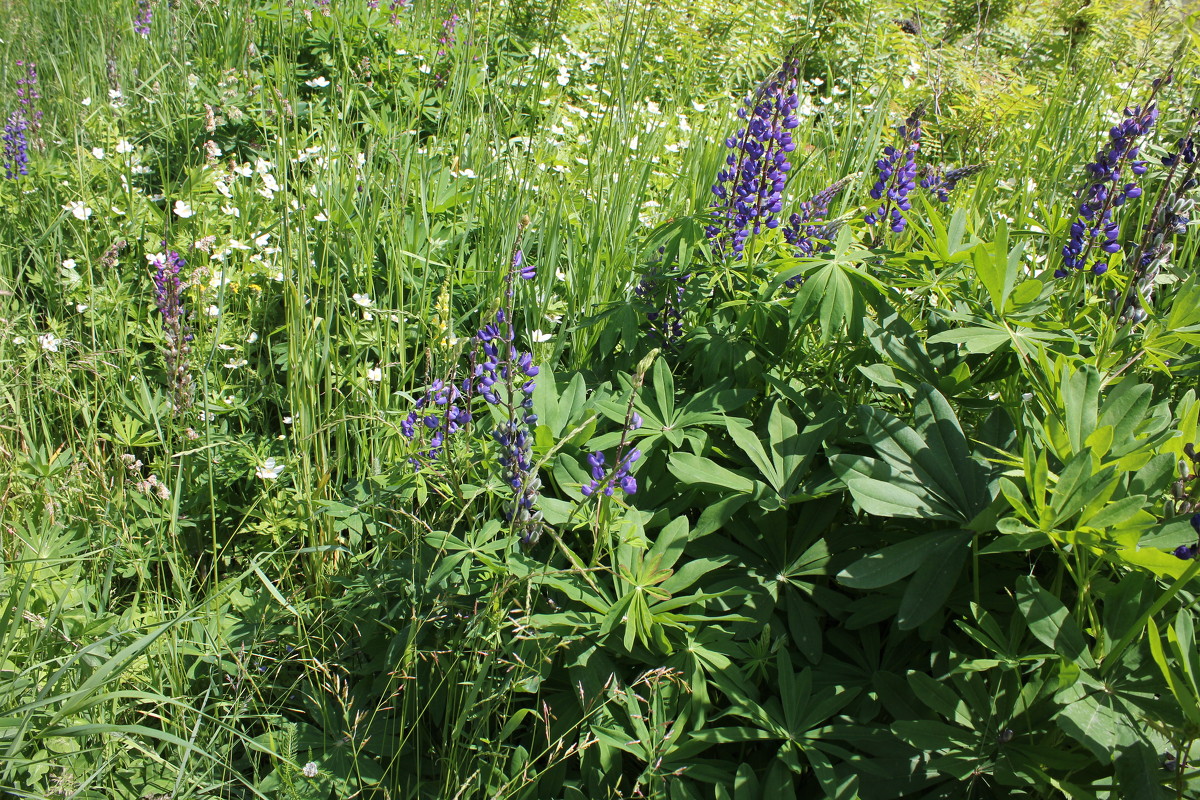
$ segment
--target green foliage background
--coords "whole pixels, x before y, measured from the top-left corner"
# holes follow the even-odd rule
[[[1129,290],[1134,249],[1168,174],[1152,166],[1141,202],[1121,210],[1123,252],[1107,275],[1053,279],[1091,159],[1124,106],[1143,102],[1152,80],[1174,69],[1146,155],[1155,162],[1194,124],[1196,15],[1172,2],[687,3],[497,2],[470,8],[437,2],[153,2],[150,37],[135,34],[136,3],[0,0],[0,109],[7,120],[26,61],[38,65],[40,128],[30,131],[30,174],[0,184],[0,791],[15,797],[444,798],[1197,797],[1200,679],[1193,606],[1198,563],[1171,554],[1195,541],[1199,294],[1195,227],[1177,238],[1144,323],[1121,324],[1111,303]],[[500,304],[512,250],[519,245],[538,275],[513,298],[518,343],[539,364],[533,437],[546,527],[532,547],[505,521],[512,499],[488,442],[489,409],[477,402],[474,432],[451,438],[444,460],[424,463],[402,423],[432,381],[467,376],[474,335]],[[801,61],[801,120],[786,197],[789,209],[850,175],[830,214],[845,222],[827,252],[800,259],[775,230],[755,238],[742,261],[714,257],[702,229],[737,107],[788,55]],[[904,234],[880,234],[862,224],[877,158],[901,119],[925,103],[923,158],[930,166],[986,164],[942,205],[921,194]],[[172,249],[185,256],[191,405],[173,389],[148,255]],[[637,494],[585,498],[587,454],[637,446]],[[647,335],[647,314],[677,296],[685,335],[676,343]],[[644,425],[622,433],[632,408]]]

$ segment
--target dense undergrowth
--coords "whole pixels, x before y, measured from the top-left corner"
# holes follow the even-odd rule
[[[1179,4],[1074,1],[665,5],[546,0],[463,6],[421,0],[0,2],[0,370],[0,790],[16,797],[143,798],[1155,798],[1199,796],[1200,674],[1194,607],[1200,527],[1196,191],[1196,17]]]

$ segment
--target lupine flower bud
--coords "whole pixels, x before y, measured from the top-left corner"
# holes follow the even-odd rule
[[[837,226],[826,221],[830,205],[837,194],[860,174],[856,173],[847,176],[820,191],[809,200],[801,203],[797,212],[792,214],[789,221],[789,226],[784,229],[784,237],[794,248],[794,252],[797,257],[811,256],[815,253],[828,251],[831,246],[828,241],[836,234]],[[788,289],[794,288],[800,284],[801,278],[795,278],[786,282]]]

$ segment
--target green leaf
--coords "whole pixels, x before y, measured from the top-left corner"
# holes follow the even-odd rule
[[[688,486],[706,486],[732,490],[739,493],[752,494],[760,484],[745,476],[720,466],[706,458],[685,452],[672,453],[668,466],[671,473]]]
[[[891,730],[899,738],[919,750],[928,753],[935,753],[947,751],[972,751],[975,746],[975,736],[969,732],[957,727],[933,720],[900,720],[892,723]]]
[[[645,561],[661,570],[671,569],[683,553],[688,540],[689,525],[687,518],[681,516],[672,521],[661,530],[657,536],[653,545],[645,557]]]
[[[762,440],[754,433],[733,419],[729,419],[726,426],[732,440],[750,459],[771,486],[778,492],[782,485],[782,477],[763,447]]]
[[[1001,218],[996,225],[996,238],[992,246],[977,248],[974,253],[974,266],[992,302],[993,309],[997,315],[1003,315],[1005,304],[1015,282],[1016,274],[1016,264],[1009,258],[1008,247],[1008,232],[1007,225]],[[1015,250],[1019,260],[1021,248]]]
[[[986,354],[991,353],[1011,342],[1012,338],[1011,334],[1003,328],[979,326],[973,326],[946,331],[927,338],[927,344],[950,343],[961,344],[966,352],[972,354]]]
[[[891,584],[915,572],[930,555],[941,534],[929,533],[886,547],[859,560],[839,573],[838,581],[848,587],[866,590],[880,588]]]
[[[936,498],[927,495],[922,485],[911,476],[897,474],[885,461],[854,455],[840,454],[830,458],[830,467],[850,491],[856,502],[868,513],[885,517],[909,517],[936,520],[959,521],[954,512]]]
[[[1101,702],[1092,694],[1078,700],[1065,704],[1057,717],[1058,726],[1071,737],[1088,748],[1101,764],[1111,763],[1119,741],[1118,731],[1129,723],[1106,702]]]
[[[1056,597],[1042,588],[1034,579],[1023,575],[1017,582],[1017,597],[1018,605],[1032,634],[1041,642],[1062,656],[1087,668],[1094,668],[1096,664],[1086,644],[1082,632],[1062,602]]]
[[[897,627],[902,630],[910,630],[918,627],[942,608],[957,584],[963,565],[970,550],[969,545],[972,538],[970,532],[944,533],[931,549],[927,559],[916,571],[901,600],[897,616]]]
[[[1081,516],[1078,525],[1101,529],[1113,527],[1125,522],[1134,516],[1147,505],[1147,495],[1139,494],[1110,503],[1097,513],[1090,516]]]

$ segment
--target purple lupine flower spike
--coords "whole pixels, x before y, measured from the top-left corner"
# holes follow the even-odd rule
[[[920,186],[935,195],[940,202],[945,203],[949,202],[949,193],[954,190],[959,182],[978,173],[986,167],[982,164],[975,164],[944,171],[939,168],[928,167],[924,170]]]
[[[504,481],[514,492],[513,508],[505,514],[520,532],[522,543],[535,544],[541,532],[541,513],[534,508],[542,484],[532,463],[532,428],[539,419],[533,411],[533,394],[539,369],[533,362],[531,353],[519,351],[513,344],[515,332],[503,309],[496,313],[496,323],[484,326],[477,335],[482,357],[475,370],[476,390],[491,404],[507,410],[507,418],[493,430],[492,436],[500,451],[499,460]]]
[[[41,98],[37,88],[38,78],[35,64],[19,60],[15,63],[18,68],[23,68],[23,74],[16,79],[16,90],[17,108],[7,117],[0,141],[2,145],[0,152],[4,167],[6,180],[16,180],[28,174],[29,134],[39,130],[42,113],[35,104]]]
[[[1197,171],[1200,166],[1194,134],[1200,122],[1200,112],[1194,112],[1189,126],[1184,136],[1179,139],[1174,150],[1160,159],[1167,171],[1142,237],[1130,261],[1133,265],[1133,270],[1123,295],[1118,295],[1112,307],[1120,313],[1120,323],[1140,323],[1148,317],[1148,308],[1153,302],[1159,275],[1165,267],[1169,266],[1176,248],[1174,237],[1186,234],[1195,205],[1194,192],[1200,184]]]
[[[1137,106],[1123,110],[1125,119],[1109,130],[1109,144],[1098,151],[1095,161],[1086,166],[1092,180],[1084,191],[1077,219],[1071,225],[1068,241],[1062,248],[1064,266],[1054,272],[1056,278],[1061,278],[1090,266],[1093,273],[1099,275],[1107,271],[1112,255],[1122,250],[1118,241],[1119,226],[1114,220],[1114,210],[1142,194],[1142,189],[1129,177],[1145,174],[1147,162],[1139,159],[1140,149],[1139,141],[1154,127],[1159,112],[1152,100],[1145,107]],[[1156,81],[1155,92],[1160,84]]]
[[[871,198],[882,203],[873,211],[864,216],[864,221],[869,225],[886,224],[894,234],[903,232],[908,224],[904,213],[912,209],[908,195],[916,186],[917,169],[916,155],[920,147],[921,134],[920,119],[925,107],[921,104],[897,130],[903,143],[900,147],[889,145],[884,148],[884,156],[875,163],[880,175],[870,192]]]
[[[797,93],[799,61],[789,57],[780,70],[754,93],[746,98],[737,115],[748,123],[725,141],[727,149],[726,168],[719,172],[712,191],[716,198],[711,205],[711,222],[705,229],[716,254],[740,259],[748,239],[761,231],[778,227],[783,204],[782,195],[791,166],[789,154],[796,148],[790,131],[798,126],[799,97]]]
[[[454,47],[457,41],[455,37],[455,30],[460,18],[458,14],[452,9],[449,17],[442,22],[442,34],[438,40],[440,46],[438,52],[439,56],[445,55],[446,51]]]
[[[22,111],[18,109],[10,114],[4,128],[2,138],[3,146],[2,157],[4,165],[6,180],[17,180],[21,176],[28,175],[28,141],[26,135],[28,124]]]
[[[417,400],[416,407],[400,424],[402,435],[411,440],[417,439],[422,426],[425,430],[427,448],[419,451],[408,460],[415,466],[420,466],[423,461],[431,462],[436,461],[442,456],[446,437],[458,433],[470,424],[472,416],[458,385],[438,379],[434,381],[422,397]]]
[[[147,254],[147,260],[155,269],[154,280],[156,292],[156,306],[162,317],[162,324],[166,340],[164,359],[171,388],[174,411],[179,414],[191,404],[191,377],[189,373],[188,357],[193,336],[186,326],[186,317],[182,296],[184,286],[179,275],[186,262],[176,251],[165,253]]]
[[[133,23],[133,29],[136,34],[144,38],[149,38],[151,31],[150,26],[152,19],[152,8],[149,0],[138,0],[137,6],[138,12]]]
[[[852,181],[858,177],[859,173],[846,176],[820,191],[809,200],[801,203],[797,212],[791,215],[788,226],[784,230],[785,240],[793,246],[795,256],[804,257],[831,249],[830,241],[836,234],[838,224],[827,221],[829,207],[836,195]],[[794,288],[802,282],[802,278],[797,277],[789,280],[784,284],[790,289]]]

